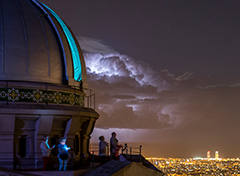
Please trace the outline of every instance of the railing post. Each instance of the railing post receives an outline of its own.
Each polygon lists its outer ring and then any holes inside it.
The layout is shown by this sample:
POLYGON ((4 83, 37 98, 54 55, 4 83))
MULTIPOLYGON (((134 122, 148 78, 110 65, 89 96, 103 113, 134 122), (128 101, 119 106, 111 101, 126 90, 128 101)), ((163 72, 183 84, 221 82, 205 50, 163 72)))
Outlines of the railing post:
POLYGON ((94 151, 92 151, 92 168, 94 168, 94 151))
POLYGON ((48 87, 46 82, 46 105, 48 105, 48 87))
POLYGON ((91 95, 92 97, 91 92, 91 88, 90 91, 90 109, 91 107, 91 95))
POLYGON ((94 94, 94 111, 95 109, 95 92, 94 94))
POLYGON ((130 158, 131 160, 132 152, 132 147, 130 147, 130 158))
POLYGON ((7 93, 7 101, 6 102, 8 106, 8 100, 9 96, 8 89, 8 81, 6 81, 7 93))
POLYGON ((142 146, 140 144, 139 154, 140 152, 140 157, 139 161, 141 162, 141 150, 142 146))
POLYGON ((73 157, 73 149, 71 149, 71 170, 73 170, 73 164, 74 166, 73 157))
POLYGON ((87 108, 89 108, 89 95, 87 98, 87 108))
POLYGON ((74 107, 76 104, 76 96, 75 89, 75 85, 74 87, 74 107))

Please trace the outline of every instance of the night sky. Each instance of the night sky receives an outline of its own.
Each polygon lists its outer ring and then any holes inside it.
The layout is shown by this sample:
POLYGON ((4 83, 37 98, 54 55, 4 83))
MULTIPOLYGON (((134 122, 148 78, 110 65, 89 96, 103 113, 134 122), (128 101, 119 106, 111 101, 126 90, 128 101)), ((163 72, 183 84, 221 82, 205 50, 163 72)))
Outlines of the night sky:
POLYGON ((100 114, 90 142, 98 142, 98 137, 103 134, 108 141, 111 132, 115 131, 121 144, 133 142, 143 145, 143 155, 150 157, 206 157, 206 153, 209 149, 213 154, 217 149, 221 157, 240 157, 240 142, 239 138, 240 132, 240 48, 240 0, 123 0, 119 1, 101 0, 41 0, 55 11, 71 28, 78 39, 84 53, 88 74, 88 86, 96 92, 96 111, 100 114))

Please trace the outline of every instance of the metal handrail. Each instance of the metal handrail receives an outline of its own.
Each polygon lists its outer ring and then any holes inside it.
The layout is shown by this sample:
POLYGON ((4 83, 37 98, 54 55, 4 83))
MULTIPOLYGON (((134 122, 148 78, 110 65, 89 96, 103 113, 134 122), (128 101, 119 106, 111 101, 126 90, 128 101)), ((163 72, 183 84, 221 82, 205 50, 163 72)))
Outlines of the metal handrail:
POLYGON ((85 96, 87 100, 88 104, 87 105, 89 106, 86 106, 95 110, 95 92, 91 89, 87 88, 83 88, 83 90, 84 90, 86 95, 85 96), (86 93, 87 91, 88 93, 89 94, 86 93), (92 103, 93 100, 93 104, 92 103), (93 106, 93 109, 92 107, 93 106))
MULTIPOLYGON (((121 151, 122 154, 131 155, 135 154, 140 155, 142 154, 142 149, 141 151, 142 146, 141 145, 137 147, 131 147, 126 144, 124 145, 120 145, 122 146, 121 149, 122 153, 121 151), (130 151, 130 153, 127 152, 130 151)), ((99 147, 98 143, 92 143, 89 145, 89 149, 90 153, 94 152, 95 155, 98 155, 99 153, 99 147)), ((107 146, 107 156, 110 156, 110 153, 109 146, 107 146)))
POLYGON ((125 155, 129 157, 130 157, 131 160, 132 158, 132 156, 136 154, 137 155, 139 155, 139 162, 141 162, 142 148, 141 144, 139 147, 128 147, 126 143, 124 149, 122 146, 122 153, 123 155, 125 150, 125 155), (130 152, 130 154, 128 154, 128 153, 128 148, 130 152))
MULTIPOLYGON (((94 153, 95 155, 99 155, 99 146, 96 142, 96 144, 90 144, 89 147, 89 151, 90 153, 94 153)), ((109 144, 108 146, 107 144, 106 149, 106 156, 110 156, 109 144)))
MULTIPOLYGON (((122 152, 120 153, 124 154, 131 160, 134 155, 139 157, 139 159, 134 161, 137 162, 142 162, 142 148, 141 144, 139 147, 129 147, 126 143, 124 146, 123 144, 121 148, 122 152), (130 154, 128 153, 128 149, 130 150, 130 154)), ((99 150, 98 146, 99 147, 97 143, 93 143, 89 145, 89 152, 91 153, 92 157, 92 168, 94 168, 95 157, 93 157, 99 155, 99 150)), ((110 153, 109 146, 107 146, 107 151, 106 156, 110 156, 111 158, 110 153)))

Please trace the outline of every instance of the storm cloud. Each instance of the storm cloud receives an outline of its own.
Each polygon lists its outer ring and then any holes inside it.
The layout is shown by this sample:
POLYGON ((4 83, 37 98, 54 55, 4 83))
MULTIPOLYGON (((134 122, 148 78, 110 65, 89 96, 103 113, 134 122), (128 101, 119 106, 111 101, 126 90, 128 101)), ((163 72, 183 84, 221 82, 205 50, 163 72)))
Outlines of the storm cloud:
POLYGON ((100 47, 94 53, 81 39, 81 46, 84 51, 84 56, 88 73, 88 84, 96 93, 96 102, 97 112, 101 115, 96 124, 96 128, 119 128, 142 129, 180 129, 184 128, 189 129, 194 129, 201 131, 204 126, 205 130, 214 128, 219 133, 226 123, 233 126, 240 122, 239 118, 235 117, 240 115, 239 101, 240 93, 238 84, 232 85, 205 85, 203 80, 195 78, 194 73, 190 73, 186 72, 181 75, 176 75, 172 74, 166 69, 162 70, 158 70, 157 66, 152 66, 143 62, 122 54, 118 53, 114 50, 102 44, 100 45, 97 40, 88 39, 87 43, 92 43, 94 48, 100 47), (110 53, 104 51, 115 51, 110 53))

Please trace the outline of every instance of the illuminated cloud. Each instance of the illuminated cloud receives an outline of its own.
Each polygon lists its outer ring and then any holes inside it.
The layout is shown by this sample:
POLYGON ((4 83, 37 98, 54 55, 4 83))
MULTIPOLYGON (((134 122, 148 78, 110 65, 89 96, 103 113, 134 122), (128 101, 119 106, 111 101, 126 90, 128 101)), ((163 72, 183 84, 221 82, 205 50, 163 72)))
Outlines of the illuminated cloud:
POLYGON ((109 53, 114 53, 115 51, 114 49, 110 47, 105 45, 99 40, 94 39, 85 37, 78 37, 78 40, 81 46, 81 49, 86 52, 91 53, 104 53, 102 54, 109 53))
POLYGON ((84 55, 88 73, 88 82, 90 87, 95 90, 97 98, 96 107, 101 116, 101 117, 97 122, 97 127, 104 128, 116 127, 121 128, 130 128, 134 129, 141 128, 162 128, 175 127, 178 123, 176 117, 171 115, 169 108, 178 101, 176 98, 168 97, 167 98, 163 96, 163 91, 174 90, 176 85, 174 84, 179 84, 182 80, 186 82, 187 80, 192 78, 191 74, 187 73, 176 78, 166 70, 160 71, 147 64, 116 52, 111 48, 109 48, 98 41, 87 38, 81 38, 81 48, 85 51, 84 55), (106 51, 112 51, 111 53, 107 53, 106 51), (89 46, 93 45, 93 49, 89 46))
POLYGON ((90 87, 96 91, 96 104, 97 110, 100 114, 100 117, 96 124, 97 128, 119 128, 142 129, 160 129, 164 130, 171 129, 179 130, 184 129, 192 129, 201 130, 202 126, 208 127, 216 120, 216 126, 220 127, 225 123, 228 116, 226 113, 220 112, 219 107, 227 107, 226 112, 230 114, 234 112, 240 113, 236 105, 232 105, 232 102, 236 103, 239 96, 239 91, 232 92, 228 89, 235 90, 239 89, 238 84, 231 86, 204 86, 200 80, 195 79, 194 74, 186 72, 181 75, 176 76, 170 73, 167 69, 163 70, 158 70, 156 66, 154 67, 143 62, 118 53, 102 44, 97 45, 97 41, 95 41, 96 46, 100 46, 97 51, 114 51, 110 53, 91 52, 83 47, 86 45, 81 45, 85 51, 84 55, 88 73, 88 82, 90 87), (229 95, 226 96, 226 89, 229 95))

